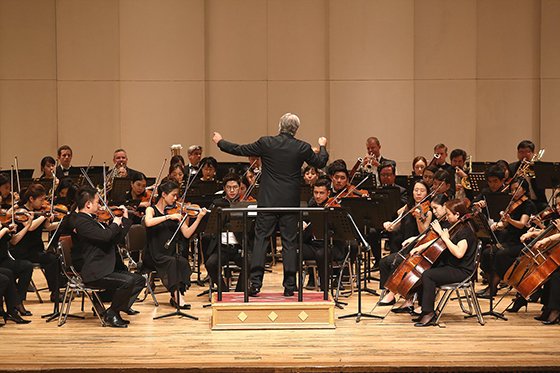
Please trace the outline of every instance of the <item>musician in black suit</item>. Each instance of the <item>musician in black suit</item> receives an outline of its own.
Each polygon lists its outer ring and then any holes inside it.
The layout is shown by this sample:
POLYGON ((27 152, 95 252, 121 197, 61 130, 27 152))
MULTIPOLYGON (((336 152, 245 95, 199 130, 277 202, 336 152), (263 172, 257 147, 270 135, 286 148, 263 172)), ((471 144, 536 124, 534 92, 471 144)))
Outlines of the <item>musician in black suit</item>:
MULTIPOLYGON (((213 140, 223 152, 241 156, 260 156, 263 165, 258 200, 259 207, 298 207, 300 203, 300 171, 304 162, 320 168, 325 166, 328 159, 328 154, 325 147, 327 142, 326 138, 320 137, 318 141, 320 148, 318 154, 314 153, 311 145, 294 137, 300 125, 299 119, 295 114, 287 113, 280 118, 279 135, 262 137, 254 143, 243 145, 234 144, 223 139, 219 133, 214 133, 213 140)), ((250 286, 249 295, 256 296, 260 291, 264 273, 265 257, 266 249, 268 244, 267 239, 274 231, 279 223, 283 251, 284 279, 283 283, 285 296, 292 296, 296 287, 295 276, 297 265, 296 248, 297 226, 298 218, 297 214, 291 214, 259 213, 256 220, 255 237, 251 266, 250 286)))
MULTIPOLYGON (((377 176, 379 172, 379 166, 384 163, 392 163, 396 169, 396 162, 393 160, 385 158, 381 155, 381 146, 380 142, 378 138, 372 136, 367 139, 366 142, 367 155, 365 156, 361 165, 360 170, 363 173, 371 173, 377 176)), ((376 181, 376 186, 380 186, 381 184, 378 178, 376 181)))
POLYGON ((107 289, 114 289, 112 303, 103 316, 106 323, 113 327, 127 327, 128 321, 121 319, 120 312, 123 311, 131 315, 139 312, 130 308, 145 285, 145 280, 141 275, 115 269, 118 263, 115 248, 116 244, 122 240, 128 231, 132 223, 128 218, 128 212, 123 208, 123 218, 115 217, 110 225, 105 226, 97 221, 95 215, 99 208, 99 196, 94 189, 85 185, 76 192, 76 200, 79 212, 73 215, 71 223, 73 227, 72 234, 73 245, 72 256, 82 259, 81 275, 84 283, 90 286, 107 289))
MULTIPOLYGON (((522 140, 517 147, 517 155, 518 161, 509 164, 509 174, 511 178, 516 173, 523 162, 524 161, 530 162, 535 154, 535 144, 529 140, 522 140)), ((527 191, 527 195, 534 203, 538 211, 543 210, 549 204, 544 189, 537 188, 536 178, 525 177, 525 175, 519 175, 522 177, 526 178, 529 183, 529 190, 527 191)))
POLYGON ((57 179, 61 180, 66 177, 69 177, 70 173, 72 157, 73 157, 73 152, 70 146, 66 145, 63 145, 58 148, 57 153, 57 157, 58 165, 56 168, 55 175, 57 179))

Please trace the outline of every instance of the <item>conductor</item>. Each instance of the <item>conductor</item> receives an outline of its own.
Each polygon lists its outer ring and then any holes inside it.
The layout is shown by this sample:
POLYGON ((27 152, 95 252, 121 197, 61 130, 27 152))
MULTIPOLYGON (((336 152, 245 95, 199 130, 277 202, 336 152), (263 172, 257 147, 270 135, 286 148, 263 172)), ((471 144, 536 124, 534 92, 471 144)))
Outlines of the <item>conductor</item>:
MULTIPOLYGON (((243 145, 234 144, 223 139, 219 133, 215 132, 212 139, 222 151, 233 155, 244 156, 260 156, 262 163, 262 173, 258 198, 258 207, 299 207, 301 168, 304 162, 318 168, 324 167, 328 160, 328 154, 326 150, 327 139, 323 137, 318 138, 319 150, 317 154, 313 151, 311 145, 294 137, 300 125, 300 121, 297 115, 290 113, 286 113, 280 118, 278 135, 262 137, 254 143, 243 145)), ((282 248, 284 279, 283 278, 284 296, 293 296, 296 289, 296 276, 297 262, 296 247, 298 215, 293 213, 259 213, 256 220, 255 231, 255 238, 251 262, 249 296, 256 296, 260 291, 263 281, 267 240, 278 224, 282 241, 282 248)))

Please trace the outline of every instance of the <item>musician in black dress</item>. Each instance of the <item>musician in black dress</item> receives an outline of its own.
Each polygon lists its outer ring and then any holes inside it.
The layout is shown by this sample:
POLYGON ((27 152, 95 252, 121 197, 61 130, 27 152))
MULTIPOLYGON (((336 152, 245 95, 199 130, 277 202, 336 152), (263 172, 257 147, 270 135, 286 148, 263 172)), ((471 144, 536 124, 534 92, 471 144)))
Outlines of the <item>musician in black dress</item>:
POLYGON ((133 222, 133 224, 140 224, 141 220, 145 213, 146 208, 150 206, 152 200, 146 189, 147 180, 144 174, 140 172, 137 172, 132 175, 130 189, 125 194, 125 206, 130 209, 129 212, 129 216, 133 222))
POLYGON ((122 263, 117 258, 116 246, 128 232, 132 223, 128 217, 128 213, 124 206, 120 206, 123 211, 123 217, 114 217, 111 223, 107 225, 97 222, 96 215, 99 209, 99 195, 95 189, 88 186, 83 186, 76 192, 76 201, 79 212, 71 215, 72 239, 73 244, 72 253, 73 263, 81 262, 78 269, 85 284, 99 288, 114 290, 111 306, 107 309, 103 317, 105 322, 108 326, 122 328, 127 326, 130 321, 122 319, 120 312, 124 312, 130 315, 140 313, 131 308, 145 284, 145 278, 139 274, 129 272, 121 268, 122 263))
MULTIPOLYGON (((151 268, 156 270, 164 285, 169 291, 172 297, 170 302, 173 307, 177 304, 185 309, 190 307, 184 303, 183 295, 190 286, 190 280, 191 270, 188 261, 182 256, 176 255, 176 243, 172 242, 167 248, 166 244, 173 235, 183 217, 179 212, 166 215, 166 208, 174 206, 178 198, 179 188, 178 184, 173 181, 166 181, 158 186, 158 198, 155 204, 147 208, 144 221, 146 227, 147 243, 144 259, 144 264, 147 268, 151 268), (176 299, 177 295, 176 289, 179 289, 179 299, 176 299)), ((191 237, 206 212, 203 208, 197 215, 194 221, 190 225, 188 220, 181 227, 180 234, 186 238, 191 237)), ((179 236, 174 240, 178 240, 179 236)))
MULTIPOLYGON (((442 228, 437 219, 431 224, 434 232, 438 234, 445 244, 446 248, 434 265, 423 273, 421 279, 421 286, 418 293, 422 309, 422 313, 414 325, 420 327, 432 325, 435 317, 434 309, 437 286, 464 281, 471 274, 475 267, 476 251, 478 240, 473 230, 468 222, 459 222, 459 219, 467 213, 467 208, 464 200, 455 199, 445 203, 447 220, 450 225, 460 224, 454 228, 452 236, 447 228, 442 228)), ((418 253, 431 245, 430 241, 411 250, 411 254, 418 253)))
POLYGON ((21 201, 21 208, 17 211, 29 213, 35 215, 30 226, 26 228, 27 222, 17 222, 18 226, 18 233, 27 229, 26 233, 22 235, 17 234, 11 241, 11 247, 10 252, 15 259, 28 261, 32 263, 39 263, 44 271, 48 286, 51 293, 51 301, 55 302, 55 298, 59 293, 58 286, 63 283, 56 276, 60 276, 58 268, 58 260, 57 256, 50 252, 46 252, 42 238, 42 234, 43 230, 51 231, 55 230, 59 223, 53 223, 53 217, 40 212, 46 197, 46 192, 44 188, 41 184, 32 184, 27 189, 21 201))
MULTIPOLYGON (((421 208, 416 208, 402 219, 399 223, 385 222, 384 225, 385 230, 390 233, 388 244, 391 252, 391 254, 381 259, 380 264, 380 288, 383 289, 386 282, 395 268, 399 265, 409 252, 412 247, 408 247, 408 244, 422 232, 428 228, 433 218, 433 212, 429 210, 424 212, 421 208), (402 252, 400 252, 403 247, 408 248, 402 252)), ((429 192, 429 188, 421 179, 414 183, 411 197, 407 204, 397 211, 397 216, 402 216, 408 212, 421 201, 427 197, 429 192)), ((395 296, 392 292, 385 291, 383 296, 379 303, 380 306, 388 306, 395 304, 395 296)), ((437 209, 437 205, 441 205, 444 197, 440 197, 441 199, 437 200, 431 205, 432 209, 437 209)), ((403 309, 407 307, 412 306, 412 302, 408 301, 402 307, 403 309)), ((428 205, 431 202, 425 201, 428 205)))
POLYGON ((514 179, 510 184, 510 189, 512 194, 512 201, 508 210, 504 212, 501 220, 492 224, 491 228, 495 233, 497 238, 501 245, 491 250, 484 250, 481 257, 481 269, 487 274, 489 283, 489 290, 481 297, 487 297, 495 295, 499 281, 503 278, 509 268, 514 262, 522 249, 521 236, 528 230, 527 225, 531 215, 536 214, 536 208, 533 202, 525 195, 528 190, 528 184, 526 180, 522 179, 514 179))
POLYGON ((32 214, 26 214, 27 221, 19 232, 17 230, 17 224, 10 224, 6 227, 0 228, 0 268, 5 268, 11 270, 11 275, 14 279, 17 293, 17 310, 23 316, 32 316, 31 312, 25 309, 23 302, 26 298, 27 291, 31 282, 34 267, 33 263, 27 260, 16 259, 8 252, 10 243, 15 244, 25 235, 33 222, 32 214))
MULTIPOLYGON (((288 112, 281 117, 279 125, 279 134, 275 136, 265 136, 253 143, 245 145, 240 145, 225 141, 219 133, 214 133, 213 140, 223 152, 241 156, 260 156, 263 165, 258 200, 259 207, 298 207, 300 203, 300 171, 304 162, 320 168, 325 166, 328 159, 326 148, 327 139, 323 137, 319 138, 319 153, 315 153, 309 144, 294 137, 300 125, 299 117, 288 112)), ((249 290, 250 296, 256 296, 260 291, 262 285, 268 239, 279 224, 282 241, 284 276, 284 296, 292 296, 296 288, 295 277, 297 266, 296 244, 298 215, 289 213, 278 214, 274 213, 259 213, 256 220, 255 239, 251 264, 251 286, 249 290)))
MULTIPOLYGON (((8 251, 8 242, 15 233, 17 226, 9 223, 7 227, 0 226, 0 320, 0 327, 2 321, 10 320, 20 324, 31 322, 21 318, 20 314, 28 316, 32 314, 23 307, 21 294, 26 291, 32 275, 33 267, 30 262, 20 263, 9 256, 8 251), (6 312, 3 308, 3 301, 5 301, 6 307, 6 312), (17 278, 12 268, 18 271, 17 278), (15 281, 19 279, 19 286, 15 281), (23 290, 21 285, 26 285, 23 290)), ((31 220, 28 215, 29 221, 31 220)))

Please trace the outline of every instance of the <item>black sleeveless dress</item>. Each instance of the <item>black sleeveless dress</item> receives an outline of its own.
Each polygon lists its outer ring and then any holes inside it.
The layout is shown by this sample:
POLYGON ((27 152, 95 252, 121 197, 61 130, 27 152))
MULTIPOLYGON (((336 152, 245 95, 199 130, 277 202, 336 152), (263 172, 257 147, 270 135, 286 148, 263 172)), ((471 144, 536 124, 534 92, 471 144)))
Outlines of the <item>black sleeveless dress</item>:
MULTIPOLYGON (((172 243, 168 249, 165 249, 165 243, 170 239, 177 228, 179 222, 172 220, 168 220, 151 227, 146 227, 147 237, 147 245, 144 258, 144 264, 148 268, 156 270, 164 285, 170 291, 174 291, 178 285, 180 291, 184 292, 186 288, 190 287, 191 268, 187 260, 182 256, 175 256, 175 243, 172 243)), ((151 206, 154 210, 154 217, 158 217, 165 216, 155 206, 151 206)), ((179 232, 176 239, 180 239, 183 235, 179 232)))

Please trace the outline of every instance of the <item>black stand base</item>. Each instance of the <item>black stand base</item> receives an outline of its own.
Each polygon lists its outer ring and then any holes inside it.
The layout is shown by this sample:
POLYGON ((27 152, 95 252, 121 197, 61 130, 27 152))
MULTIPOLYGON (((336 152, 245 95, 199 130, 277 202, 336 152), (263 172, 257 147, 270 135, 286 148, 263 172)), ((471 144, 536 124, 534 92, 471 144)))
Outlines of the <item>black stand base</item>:
MULTIPOLYGON (((46 321, 47 323, 54 320, 59 318, 60 314, 60 312, 58 311, 53 311, 52 313, 43 315, 40 317, 43 319, 47 319, 46 321)), ((84 320, 86 318, 83 316, 76 315, 72 314, 68 314, 67 317, 73 318, 80 319, 84 320)))
POLYGON ((367 318, 384 319, 384 317, 382 316, 375 315, 369 314, 365 314, 361 312, 356 312, 356 313, 340 316, 339 315, 339 319, 350 318, 356 317, 356 323, 360 322, 361 318, 363 317, 367 318))
POLYGON ((155 320, 169 317, 176 316, 180 316, 188 318, 195 320, 198 320, 198 317, 193 316, 183 312, 179 310, 177 310, 174 312, 163 315, 155 317, 152 319, 155 320))

